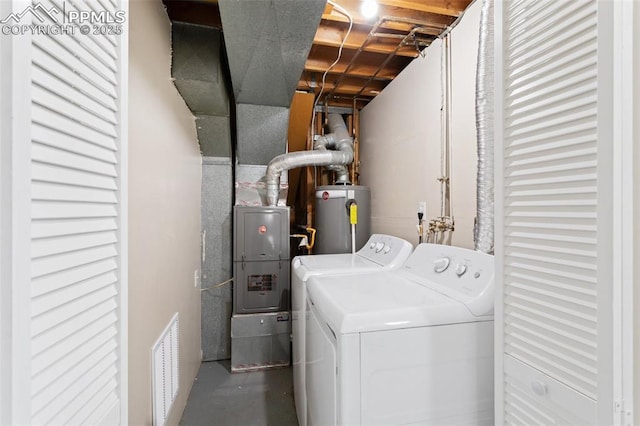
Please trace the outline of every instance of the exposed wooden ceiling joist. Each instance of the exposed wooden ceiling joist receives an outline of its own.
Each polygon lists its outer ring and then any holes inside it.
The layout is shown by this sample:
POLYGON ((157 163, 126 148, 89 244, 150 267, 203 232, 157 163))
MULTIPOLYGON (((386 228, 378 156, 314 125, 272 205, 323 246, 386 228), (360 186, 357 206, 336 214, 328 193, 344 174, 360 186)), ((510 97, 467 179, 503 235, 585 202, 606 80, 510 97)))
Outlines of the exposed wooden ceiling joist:
MULTIPOLYGON (((341 105, 350 95, 370 100, 402 71, 414 58, 457 19, 471 2, 470 0, 378 0, 379 9, 377 18, 366 19, 359 10, 363 0, 333 0, 341 7, 334 7, 328 3, 323 15, 298 88, 309 87, 308 81, 310 77, 318 79, 337 58, 339 47, 347 33, 350 19, 339 11, 345 9, 353 18, 353 29, 345 41, 341 59, 328 73, 323 95, 330 98, 320 100, 333 105, 333 98, 340 99, 341 105)), ((313 90, 317 96, 321 88, 313 84, 307 90, 313 90)))
POLYGON ((392 6, 415 11, 419 11, 448 16, 458 17, 464 9, 468 6, 469 2, 462 0, 455 1, 447 0, 431 0, 427 1, 407 0, 378 0, 379 5, 392 6))
MULTIPOLYGON (((406 34, 400 31, 390 31, 383 28, 374 34, 367 40, 370 35, 371 28, 360 26, 354 26, 347 39, 344 45, 344 49, 357 50, 362 47, 364 51, 383 54, 387 55, 394 52, 399 42, 403 39, 406 34)), ((314 45, 332 47, 337 49, 341 45, 342 41, 346 34, 346 29, 341 25, 332 22, 328 22, 318 28, 314 41, 314 45)), ((409 45, 402 48, 395 53, 396 56, 416 57, 419 52, 414 45, 409 45)), ((429 33, 421 33, 417 40, 422 44, 428 44, 440 33, 434 29, 429 31, 429 33)))
MULTIPOLYGON (((331 94, 328 103, 342 106, 354 103, 348 99, 357 96, 356 105, 361 106, 371 99, 402 71, 420 52, 460 17, 472 0, 377 0, 379 5, 378 17, 366 19, 359 10, 363 0, 332 0, 352 16, 354 25, 344 45, 342 58, 327 74, 323 95, 331 94)), ((349 20, 339 9, 327 3, 314 39, 314 43, 297 88, 319 94, 322 75, 337 58, 339 48, 347 33, 349 20)), ((217 0, 164 0, 171 20, 221 27, 217 0)))

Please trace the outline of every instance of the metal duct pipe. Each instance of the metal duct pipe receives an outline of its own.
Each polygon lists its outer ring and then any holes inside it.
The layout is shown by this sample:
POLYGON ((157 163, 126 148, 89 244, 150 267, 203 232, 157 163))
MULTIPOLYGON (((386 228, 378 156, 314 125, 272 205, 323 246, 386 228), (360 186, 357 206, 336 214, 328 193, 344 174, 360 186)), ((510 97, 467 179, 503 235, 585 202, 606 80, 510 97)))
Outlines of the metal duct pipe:
MULTIPOLYGON (((328 114, 328 125, 331 133, 318 137, 313 146, 313 150, 325 150, 329 149, 337 151, 353 152, 353 140, 349 133, 344 121, 339 114, 328 114)), ((340 163, 327 165, 327 169, 336 172, 336 184, 350 184, 348 168, 345 164, 340 163)), ((348 162, 353 161, 353 159, 348 162)))
POLYGON ((314 143, 314 151, 301 151, 279 155, 272 160, 267 167, 266 178, 267 202, 269 206, 276 206, 279 194, 280 178, 283 171, 305 166, 342 166, 334 169, 338 173, 337 182, 348 183, 348 171, 346 166, 353 161, 353 141, 342 118, 339 114, 329 114, 328 123, 330 133, 319 137, 314 143))
POLYGON ((483 0, 481 12, 476 81, 476 117, 478 158, 477 177, 477 214, 474 232, 475 250, 487 253, 492 253, 494 248, 494 183, 493 179, 494 167, 493 99, 494 87, 493 81, 494 71, 493 65, 494 57, 493 41, 494 35, 493 0, 483 0))

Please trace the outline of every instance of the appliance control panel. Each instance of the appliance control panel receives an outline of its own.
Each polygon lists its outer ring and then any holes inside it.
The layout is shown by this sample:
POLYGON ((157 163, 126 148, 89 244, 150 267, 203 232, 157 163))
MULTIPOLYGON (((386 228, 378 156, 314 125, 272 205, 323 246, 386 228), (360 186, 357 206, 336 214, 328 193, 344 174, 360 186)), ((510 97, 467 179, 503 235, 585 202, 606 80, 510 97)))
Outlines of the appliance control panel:
POLYGON ((493 308, 494 288, 494 256, 476 251, 458 247, 434 244, 420 244, 405 263, 402 270, 412 276, 415 280, 428 287, 445 295, 465 303, 472 313, 478 316, 490 314, 493 308))
POLYGON ((381 234, 373 234, 362 248, 358 252, 359 255, 382 266, 383 269, 392 269, 398 267, 403 264, 413 249, 412 245, 407 241, 403 239, 389 235, 381 234))

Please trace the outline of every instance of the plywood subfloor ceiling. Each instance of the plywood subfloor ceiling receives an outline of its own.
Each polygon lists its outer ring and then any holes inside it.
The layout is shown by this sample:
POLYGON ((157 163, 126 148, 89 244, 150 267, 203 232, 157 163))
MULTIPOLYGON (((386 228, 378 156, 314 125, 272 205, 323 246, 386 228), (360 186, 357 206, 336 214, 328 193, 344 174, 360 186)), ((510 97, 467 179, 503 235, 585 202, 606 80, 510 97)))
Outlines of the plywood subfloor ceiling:
MULTIPOLYGON (((352 18, 352 29, 346 39, 340 60, 327 72, 320 102, 332 105, 352 106, 355 101, 360 108, 378 94, 425 48, 459 18, 473 0, 378 0, 379 8, 377 17, 366 19, 360 11, 362 0, 333 0, 340 8, 327 3, 303 72, 298 84, 298 90, 312 92, 317 96, 321 92, 323 75, 338 56, 339 47, 347 34, 350 20, 339 9, 344 9, 352 18)), ((171 20, 221 27, 217 0, 164 0, 171 20)))

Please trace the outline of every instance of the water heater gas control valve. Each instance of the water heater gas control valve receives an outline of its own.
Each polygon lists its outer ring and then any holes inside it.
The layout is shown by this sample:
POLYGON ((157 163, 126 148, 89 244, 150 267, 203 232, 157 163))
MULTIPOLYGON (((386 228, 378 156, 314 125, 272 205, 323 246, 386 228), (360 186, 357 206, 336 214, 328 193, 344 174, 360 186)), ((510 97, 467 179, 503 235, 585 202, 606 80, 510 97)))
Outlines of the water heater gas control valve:
POLYGON ((443 257, 443 258, 435 260, 434 263, 434 271, 437 273, 441 273, 443 272, 449 267, 450 263, 450 258, 446 257, 443 257))

